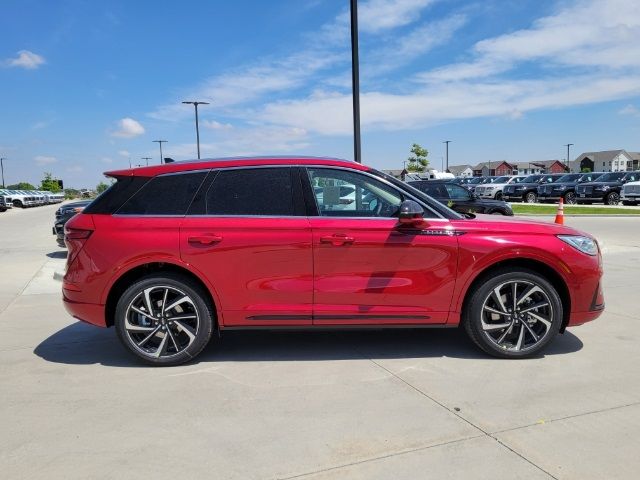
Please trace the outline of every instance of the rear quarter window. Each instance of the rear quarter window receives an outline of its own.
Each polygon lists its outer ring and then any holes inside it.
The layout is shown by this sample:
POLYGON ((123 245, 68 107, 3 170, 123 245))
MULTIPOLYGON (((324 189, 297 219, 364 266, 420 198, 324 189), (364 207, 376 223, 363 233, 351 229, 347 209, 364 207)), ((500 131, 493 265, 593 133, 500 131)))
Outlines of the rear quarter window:
POLYGON ((118 178, 116 182, 100 195, 91 203, 85 208, 84 213, 91 214, 114 214, 121 206, 147 183, 150 179, 149 177, 131 176, 118 178))
POLYGON ((128 215, 171 215, 184 216, 193 198, 203 182, 208 172, 194 172, 190 173, 171 174, 154 177, 150 180, 139 190, 121 207, 117 210, 117 214, 128 215))

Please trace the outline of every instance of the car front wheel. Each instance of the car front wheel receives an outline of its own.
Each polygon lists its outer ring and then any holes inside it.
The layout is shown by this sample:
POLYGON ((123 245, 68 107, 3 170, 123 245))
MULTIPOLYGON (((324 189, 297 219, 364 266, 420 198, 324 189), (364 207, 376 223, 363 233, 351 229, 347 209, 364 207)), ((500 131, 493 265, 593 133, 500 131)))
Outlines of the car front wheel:
POLYGON ((575 192, 570 191, 570 192, 565 193, 564 198, 564 203, 572 205, 577 203, 576 196, 575 192))
POLYGON ((608 205, 616 205, 620 202, 620 197, 618 193, 616 192, 612 192, 607 195, 605 199, 605 203, 608 205))
POLYGON ((537 199, 537 194, 534 192, 528 192, 525 197, 525 201, 528 203, 536 203, 537 199))
POLYGON ((463 324, 467 333, 477 346, 490 355, 502 358, 525 358, 537 354, 553 339, 560 329, 563 315, 562 303, 556 290, 546 279, 535 272, 523 269, 512 271, 503 270, 486 279, 472 295, 463 314, 463 324))
POLYGON ((116 309, 115 325, 119 337, 124 346, 139 359, 152 365, 167 366, 179 365, 197 356, 207 345, 212 335, 214 320, 213 309, 205 293, 193 280, 181 275, 168 273, 144 277, 137 281, 126 290, 119 300, 116 309))

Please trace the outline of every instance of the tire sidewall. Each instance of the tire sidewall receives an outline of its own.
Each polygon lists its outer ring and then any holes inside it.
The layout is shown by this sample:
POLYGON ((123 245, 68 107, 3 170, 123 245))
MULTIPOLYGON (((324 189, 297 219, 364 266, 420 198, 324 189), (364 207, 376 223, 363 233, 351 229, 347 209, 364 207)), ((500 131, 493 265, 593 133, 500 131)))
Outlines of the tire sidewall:
POLYGON ((563 320, 563 309, 562 302, 558 293, 551 283, 535 272, 523 269, 512 271, 501 271, 483 279, 479 287, 473 294, 465 309, 463 316, 464 327, 471 339, 483 350, 491 355, 502 358, 526 358, 538 355, 555 337, 559 331, 563 320), (487 338, 482 329, 481 316, 484 300, 495 287, 506 281, 522 280, 534 283, 541 287, 550 299, 554 314, 554 318, 550 330, 542 341, 537 344, 534 348, 523 352, 514 352, 501 349, 487 338))
POLYGON ((197 356, 208 344, 212 335, 214 324, 213 308, 201 288, 194 282, 188 278, 181 275, 163 274, 145 276, 136 281, 121 295, 116 307, 114 323, 119 338, 124 347, 143 362, 157 366, 175 366, 191 360, 197 356), (127 308, 133 299, 144 289, 159 285, 171 286, 183 291, 192 299, 199 317, 200 323, 196 338, 190 346, 177 355, 167 358, 151 358, 140 353, 131 343, 125 329, 125 316, 127 308))

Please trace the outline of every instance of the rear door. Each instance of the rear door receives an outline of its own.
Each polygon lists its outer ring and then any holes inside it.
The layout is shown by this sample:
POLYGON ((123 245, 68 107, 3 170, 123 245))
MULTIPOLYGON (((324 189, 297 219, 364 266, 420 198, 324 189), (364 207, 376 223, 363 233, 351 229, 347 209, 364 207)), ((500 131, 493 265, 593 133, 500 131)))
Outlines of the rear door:
POLYGON ((221 324, 225 326, 296 325, 310 325, 312 321, 312 266, 311 231, 302 200, 298 171, 296 167, 283 166, 279 167, 249 167, 222 169, 212 173, 212 177, 197 196, 188 214, 183 221, 180 232, 180 257, 204 274, 213 287, 221 309, 221 324))

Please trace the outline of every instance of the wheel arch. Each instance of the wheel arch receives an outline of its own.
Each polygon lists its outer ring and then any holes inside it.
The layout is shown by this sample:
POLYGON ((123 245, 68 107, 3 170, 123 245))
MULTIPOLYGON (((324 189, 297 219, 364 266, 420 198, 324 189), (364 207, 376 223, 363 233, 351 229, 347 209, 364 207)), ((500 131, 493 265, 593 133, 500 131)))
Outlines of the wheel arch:
POLYGON ((138 279, 153 273, 177 273, 186 276, 200 286, 213 307, 216 318, 214 328, 218 330, 221 319, 221 315, 219 305, 209 285, 197 274, 185 267, 173 263, 165 262, 150 262, 135 266, 122 273, 113 283, 109 289, 106 299, 105 306, 105 325, 109 327, 113 326, 116 307, 119 298, 130 285, 138 279))
POLYGON ((463 293, 463 300, 460 312, 463 313, 467 307, 470 297, 469 292, 473 292, 476 287, 495 272, 499 270, 513 269, 520 268, 532 271, 539 274, 548 280, 557 291, 562 303, 563 311, 563 317, 560 332, 563 333, 570 319, 571 307, 571 298, 567 284, 561 275, 553 268, 547 264, 539 260, 528 258, 513 258, 499 261, 488 266, 478 273, 474 279, 470 281, 463 293))

